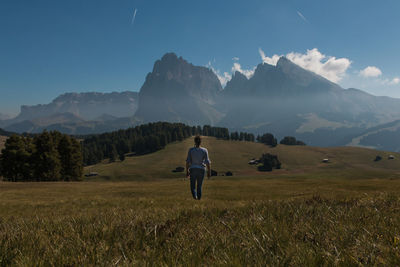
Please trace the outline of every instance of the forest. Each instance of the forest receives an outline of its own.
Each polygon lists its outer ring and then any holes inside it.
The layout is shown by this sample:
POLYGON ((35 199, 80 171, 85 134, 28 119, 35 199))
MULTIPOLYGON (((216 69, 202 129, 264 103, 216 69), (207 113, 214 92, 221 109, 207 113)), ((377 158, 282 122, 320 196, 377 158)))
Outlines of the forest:
POLYGON ((7 140, 0 156, 0 175, 5 180, 14 182, 25 181, 76 181, 81 179, 83 171, 83 159, 81 150, 81 146, 78 140, 65 134, 55 131, 49 132, 46 131, 33 137, 13 134, 7 140))
POLYGON ((126 155, 140 155, 154 152, 163 148, 170 143, 183 140, 191 136, 197 135, 210 136, 225 140, 251 141, 255 142, 254 134, 242 132, 235 132, 229 133, 228 128, 214 127, 208 125, 200 126, 190 126, 180 123, 157 122, 142 125, 127 129, 96 135, 81 136, 77 138, 83 139, 82 146, 83 159, 84 165, 92 165, 100 162, 106 158, 111 162, 118 160, 124 161, 126 155))

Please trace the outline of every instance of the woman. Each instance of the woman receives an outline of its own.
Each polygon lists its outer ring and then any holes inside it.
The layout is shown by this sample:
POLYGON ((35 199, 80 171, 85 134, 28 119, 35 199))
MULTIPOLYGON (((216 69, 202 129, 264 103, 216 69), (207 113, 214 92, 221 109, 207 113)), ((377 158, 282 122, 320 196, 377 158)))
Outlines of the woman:
POLYGON ((206 165, 207 167, 207 175, 209 179, 211 175, 211 162, 210 162, 207 149, 203 147, 200 147, 201 141, 201 137, 199 136, 194 137, 195 146, 189 149, 187 158, 186 163, 186 176, 189 177, 190 175, 190 186, 192 195, 194 199, 200 200, 202 195, 202 185, 204 178, 206 165), (197 184, 197 192, 196 189, 196 182, 197 184))

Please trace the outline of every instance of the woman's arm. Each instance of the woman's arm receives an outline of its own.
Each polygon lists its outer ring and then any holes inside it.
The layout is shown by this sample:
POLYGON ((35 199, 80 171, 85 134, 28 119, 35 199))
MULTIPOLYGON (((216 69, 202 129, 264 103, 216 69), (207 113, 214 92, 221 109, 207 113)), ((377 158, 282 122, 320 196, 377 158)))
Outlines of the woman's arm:
POLYGON ((191 156, 190 149, 189 149, 186 161, 186 177, 189 178, 190 174, 189 169, 192 162, 192 158, 191 156))
POLYGON ((189 170, 190 166, 189 162, 186 162, 186 178, 189 178, 190 174, 189 170))
POLYGON ((205 163, 207 167, 207 177, 210 178, 211 176, 211 162, 209 158, 208 151, 207 149, 203 150, 205 151, 205 163))

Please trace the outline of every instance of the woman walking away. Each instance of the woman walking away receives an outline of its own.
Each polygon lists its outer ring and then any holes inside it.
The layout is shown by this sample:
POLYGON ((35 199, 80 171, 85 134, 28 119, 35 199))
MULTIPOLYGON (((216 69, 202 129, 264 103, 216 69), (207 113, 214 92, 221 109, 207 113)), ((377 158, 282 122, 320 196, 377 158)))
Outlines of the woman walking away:
POLYGON ((210 162, 207 149, 203 147, 200 147, 201 141, 201 137, 199 136, 194 137, 195 146, 189 149, 187 158, 186 163, 186 176, 189 177, 190 175, 190 186, 192 195, 194 199, 200 200, 202 195, 202 185, 204 178, 206 165, 207 167, 207 177, 210 178, 211 174, 211 162, 210 162), (197 184, 197 192, 196 189, 196 182, 197 184))

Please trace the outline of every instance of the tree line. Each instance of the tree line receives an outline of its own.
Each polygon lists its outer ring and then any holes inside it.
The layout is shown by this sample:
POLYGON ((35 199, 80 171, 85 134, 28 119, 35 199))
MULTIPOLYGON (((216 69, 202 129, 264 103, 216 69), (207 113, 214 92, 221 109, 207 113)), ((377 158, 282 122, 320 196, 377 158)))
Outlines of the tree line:
POLYGON ((254 134, 236 132, 230 133, 227 128, 219 127, 214 127, 209 125, 199 126, 190 126, 180 123, 157 122, 140 125, 133 128, 95 135, 81 136, 84 140, 82 144, 83 148, 83 160, 85 165, 92 165, 100 162, 105 159, 109 159, 110 163, 116 160, 124 160, 126 154, 131 153, 138 155, 150 153, 154 152, 163 148, 169 143, 183 140, 194 135, 210 136, 225 140, 230 140, 255 141, 254 134))
MULTIPOLYGON (((82 136, 78 137, 84 140, 82 143, 82 149, 84 165, 93 165, 107 159, 111 162, 118 160, 124 161, 126 154, 139 155, 155 152, 163 148, 169 143, 183 140, 194 135, 210 136, 225 140, 258 142, 273 146, 277 146, 277 140, 272 134, 268 133, 255 137, 254 134, 245 132, 229 132, 228 128, 220 127, 214 127, 209 125, 199 126, 190 126, 180 123, 157 122, 140 125, 132 128, 107 133, 82 136)), ((281 140, 280 144, 291 145, 299 145, 304 143, 295 139, 294 137, 286 137, 281 140)))
MULTIPOLYGON (((277 143, 277 138, 275 138, 273 134, 269 133, 266 133, 260 136, 257 136, 256 140, 259 142, 270 146, 273 147, 277 146, 278 142, 277 143)), ((290 136, 286 136, 278 143, 285 145, 307 145, 302 141, 298 140, 294 137, 290 136)))
MULTIPOLYGON (((13 134, 7 140, 0 156, 0 175, 11 181, 75 181, 81 179, 84 165, 92 165, 107 159, 111 162, 118 160, 123 161, 128 153, 135 155, 151 153, 161 149, 171 142, 180 141, 194 135, 210 136, 225 140, 260 142, 272 146, 277 146, 277 139, 270 133, 255 137, 253 133, 239 132, 229 132, 228 128, 208 126, 190 126, 180 123, 157 122, 140 125, 132 128, 107 133, 73 137, 56 131, 49 132, 45 131, 41 134, 20 136, 13 134), (80 143, 77 138, 82 140, 80 143)), ((286 137, 279 143, 289 145, 304 145, 304 143, 292 137, 286 137)))
POLYGON ((33 136, 11 135, 7 140, 0 156, 0 175, 6 180, 15 182, 22 181, 75 181, 81 179, 83 172, 83 158, 79 141, 65 134, 55 131, 50 132, 44 131, 43 133, 33 136))

